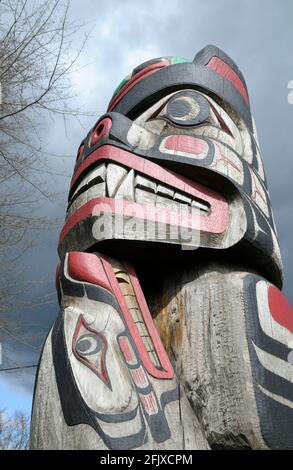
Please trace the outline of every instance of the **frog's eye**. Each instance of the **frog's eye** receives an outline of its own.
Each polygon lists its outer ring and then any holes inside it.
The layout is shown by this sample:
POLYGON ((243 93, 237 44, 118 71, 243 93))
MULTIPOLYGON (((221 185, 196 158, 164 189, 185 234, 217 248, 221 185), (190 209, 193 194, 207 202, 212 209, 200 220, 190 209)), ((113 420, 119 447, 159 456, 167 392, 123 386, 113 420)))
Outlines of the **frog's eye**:
POLYGON ((207 99, 198 93, 193 91, 185 93, 179 93, 173 96, 167 104, 165 112, 165 118, 171 122, 176 125, 185 126, 195 126, 203 123, 208 120, 210 113, 210 105, 207 99))
POLYGON ((183 91, 175 94, 154 113, 149 120, 158 119, 162 119, 178 127, 184 127, 186 126, 191 127, 200 125, 209 120, 211 113, 211 108, 210 104, 206 98, 197 92, 193 91, 183 91))

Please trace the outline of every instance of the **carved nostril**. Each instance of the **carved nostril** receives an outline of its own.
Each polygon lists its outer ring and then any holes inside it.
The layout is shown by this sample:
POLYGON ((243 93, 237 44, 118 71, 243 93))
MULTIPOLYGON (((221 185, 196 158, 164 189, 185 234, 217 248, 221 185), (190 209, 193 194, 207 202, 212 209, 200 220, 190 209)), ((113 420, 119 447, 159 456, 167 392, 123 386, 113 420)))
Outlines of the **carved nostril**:
POLYGON ((97 136, 99 136, 102 132, 104 128, 104 124, 100 124, 97 129, 96 134, 97 132, 97 136))
POLYGON ((106 117, 96 125, 92 134, 90 142, 90 146, 96 145, 100 140, 108 134, 111 128, 112 124, 112 122, 110 118, 106 117))

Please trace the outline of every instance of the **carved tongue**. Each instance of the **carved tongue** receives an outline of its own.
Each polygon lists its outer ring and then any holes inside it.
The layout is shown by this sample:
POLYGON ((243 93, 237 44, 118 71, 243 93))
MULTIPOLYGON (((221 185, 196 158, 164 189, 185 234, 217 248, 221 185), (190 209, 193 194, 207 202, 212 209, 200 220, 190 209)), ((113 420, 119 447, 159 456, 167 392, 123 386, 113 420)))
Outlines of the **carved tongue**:
POLYGON ((139 305, 133 289, 129 275, 126 269, 122 265, 114 267, 113 266, 116 277, 118 281, 125 300, 134 322, 136 326, 150 358, 153 363, 156 367, 160 367, 160 362, 157 355, 152 339, 149 334, 139 305))
POLYGON ((172 366, 160 339, 159 335, 156 329, 134 270, 130 264, 123 264, 113 259, 102 256, 102 262, 113 292, 117 299, 126 324, 140 355, 143 365, 150 375, 156 378, 163 379, 169 379, 174 377, 174 372, 172 366))

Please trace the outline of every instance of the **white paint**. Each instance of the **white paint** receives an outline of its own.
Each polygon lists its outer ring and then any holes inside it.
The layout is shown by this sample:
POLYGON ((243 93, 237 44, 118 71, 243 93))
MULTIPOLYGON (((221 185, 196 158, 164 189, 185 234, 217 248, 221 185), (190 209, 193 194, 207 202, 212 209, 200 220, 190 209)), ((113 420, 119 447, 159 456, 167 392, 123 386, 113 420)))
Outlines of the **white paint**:
POLYGON ((258 358, 262 366, 267 370, 279 376, 292 383, 293 383, 293 365, 288 362, 281 359, 267 352, 260 348, 252 341, 255 350, 258 358))
POLYGON ((285 406, 290 407, 288 408, 293 408, 293 402, 281 396, 271 392, 266 389, 260 385, 258 385, 259 389, 267 396, 272 399, 280 403, 285 406))
POLYGON ((123 167, 119 165, 110 163, 107 167, 107 193, 109 197, 114 197, 118 187, 127 174, 128 170, 123 167))

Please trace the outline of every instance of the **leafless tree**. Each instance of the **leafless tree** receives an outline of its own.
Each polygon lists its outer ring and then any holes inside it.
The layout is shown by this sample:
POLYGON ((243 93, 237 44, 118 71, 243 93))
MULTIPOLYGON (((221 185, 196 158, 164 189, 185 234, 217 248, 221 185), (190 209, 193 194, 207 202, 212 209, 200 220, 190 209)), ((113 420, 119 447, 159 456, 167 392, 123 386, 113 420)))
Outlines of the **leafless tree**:
POLYGON ((69 18, 69 0, 40 0, 36 2, 27 0, 0 0, 0 256, 1 266, 0 299, 3 311, 7 311, 15 301, 16 270, 13 263, 33 244, 32 232, 50 228, 56 221, 42 217, 40 206, 45 199, 53 199, 56 195, 54 189, 54 176, 56 172, 52 163, 53 155, 46 152, 46 142, 43 138, 44 128, 50 117, 60 115, 65 119, 69 116, 78 116, 81 109, 76 109, 70 85, 70 74, 77 65, 77 61, 87 39, 84 28, 84 40, 75 48, 75 37, 78 30, 80 39, 80 25, 72 24, 69 18))
POLYGON ((29 420, 27 416, 21 411, 17 411, 11 416, 6 415, 5 410, 0 410, 0 450, 24 450, 28 448, 29 432, 29 420))

